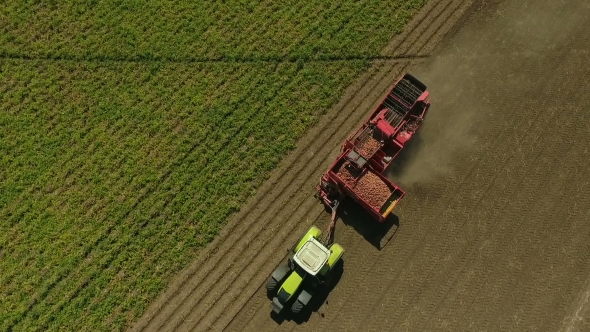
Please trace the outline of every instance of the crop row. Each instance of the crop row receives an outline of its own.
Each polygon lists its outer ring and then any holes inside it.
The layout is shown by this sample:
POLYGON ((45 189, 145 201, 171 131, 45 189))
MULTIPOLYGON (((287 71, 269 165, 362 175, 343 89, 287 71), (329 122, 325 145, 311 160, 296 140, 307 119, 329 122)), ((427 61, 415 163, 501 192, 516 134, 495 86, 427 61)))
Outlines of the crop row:
POLYGON ((230 64, 203 65, 193 68, 174 65, 140 69, 131 65, 114 64, 112 68, 84 67, 66 62, 44 64, 45 70, 29 80, 26 71, 36 71, 25 61, 5 61, 1 85, 11 85, 1 102, 16 111, 2 115, 2 123, 6 124, 4 154, 5 176, 1 189, 7 194, 0 209, 6 220, 0 227, 2 304, 2 328, 14 325, 19 328, 66 326, 76 329, 91 323, 108 330, 128 324, 165 285, 170 275, 194 256, 200 247, 210 241, 224 221, 248 197, 300 135, 337 97, 346 81, 358 73, 364 63, 309 64, 302 66, 287 63, 274 65, 230 64), (152 73, 141 86, 133 86, 130 77, 142 77, 144 70, 152 73), (184 84, 181 80, 196 76, 204 78, 199 84, 184 84), (34 107, 26 93, 45 102, 34 107), (168 96, 154 97, 165 90, 168 96))
POLYGON ((243 1, 239 0, 206 2, 164 1, 146 3, 139 1, 85 1, 73 5, 69 3, 35 2, 25 4, 21 1, 12 0, 0 7, 0 21, 4 22, 0 36, 0 53, 9 56, 90 59, 159 59, 175 60, 238 59, 332 58, 356 56, 372 56, 395 34, 399 32, 411 14, 423 4, 426 0, 388 1, 377 0, 305 1, 243 1))

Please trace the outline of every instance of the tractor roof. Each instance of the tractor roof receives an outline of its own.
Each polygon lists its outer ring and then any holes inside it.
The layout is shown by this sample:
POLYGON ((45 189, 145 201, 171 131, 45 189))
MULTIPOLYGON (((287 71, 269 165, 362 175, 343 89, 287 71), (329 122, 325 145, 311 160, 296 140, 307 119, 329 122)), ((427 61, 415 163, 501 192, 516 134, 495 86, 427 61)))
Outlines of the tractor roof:
POLYGON ((327 261, 330 255, 330 251, 314 238, 310 238, 293 257, 294 261, 302 268, 308 273, 312 275, 316 275, 324 265, 327 261))

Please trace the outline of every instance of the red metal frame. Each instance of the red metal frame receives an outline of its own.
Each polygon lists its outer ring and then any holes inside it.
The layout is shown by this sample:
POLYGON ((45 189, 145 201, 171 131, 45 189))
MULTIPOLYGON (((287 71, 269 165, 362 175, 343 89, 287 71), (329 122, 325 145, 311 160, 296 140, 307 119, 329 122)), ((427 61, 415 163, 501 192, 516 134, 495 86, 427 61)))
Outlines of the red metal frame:
POLYGON ((428 97, 429 93, 425 85, 411 75, 407 73, 398 79, 378 106, 358 129, 346 139, 341 148, 341 153, 330 167, 322 176, 318 187, 316 197, 329 207, 333 207, 335 202, 345 196, 350 197, 363 207, 376 219, 380 222, 384 222, 397 203, 405 196, 405 192, 394 183, 386 178, 383 174, 421 125, 428 111, 430 104, 428 97), (383 206, 378 209, 371 206, 337 175, 337 170, 347 161, 353 164, 362 172, 373 172, 392 190, 392 194, 383 206), (357 159, 359 141, 364 139, 369 135, 381 142, 380 148, 371 157, 357 159), (351 151, 354 158, 350 157, 351 151))

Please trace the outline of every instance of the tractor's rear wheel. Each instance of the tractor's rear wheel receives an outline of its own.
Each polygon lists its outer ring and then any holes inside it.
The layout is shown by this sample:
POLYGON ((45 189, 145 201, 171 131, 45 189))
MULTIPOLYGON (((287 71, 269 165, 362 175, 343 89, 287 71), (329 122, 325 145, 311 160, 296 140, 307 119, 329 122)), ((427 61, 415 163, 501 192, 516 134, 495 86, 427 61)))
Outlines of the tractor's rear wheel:
POLYGON ((305 306, 299 301, 295 301, 293 304, 291 309, 293 314, 299 314, 303 308, 305 306))

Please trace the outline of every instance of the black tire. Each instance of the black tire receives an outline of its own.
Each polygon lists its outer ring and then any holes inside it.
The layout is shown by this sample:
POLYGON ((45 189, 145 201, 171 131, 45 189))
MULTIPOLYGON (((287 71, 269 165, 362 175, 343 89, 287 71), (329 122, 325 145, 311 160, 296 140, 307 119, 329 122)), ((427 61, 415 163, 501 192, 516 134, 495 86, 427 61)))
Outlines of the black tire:
POLYGON ((297 301, 294 302, 291 308, 292 313, 296 315, 300 313, 304 306, 301 302, 297 300, 297 301))
POLYGON ((278 286, 279 283, 272 277, 268 280, 268 281, 266 285, 267 293, 270 295, 276 293, 278 286))

